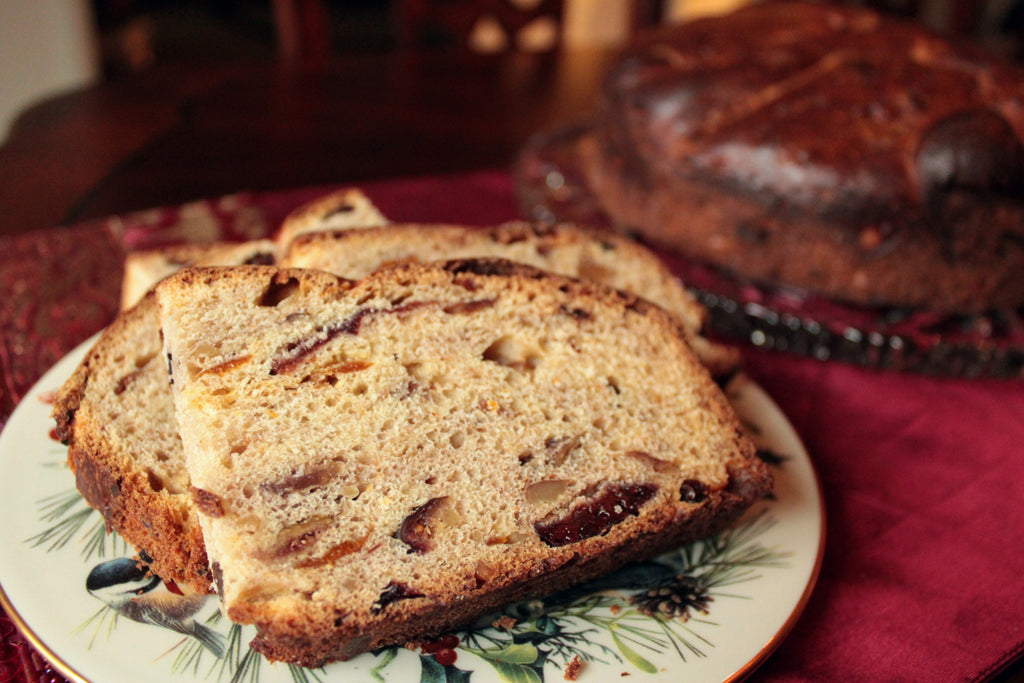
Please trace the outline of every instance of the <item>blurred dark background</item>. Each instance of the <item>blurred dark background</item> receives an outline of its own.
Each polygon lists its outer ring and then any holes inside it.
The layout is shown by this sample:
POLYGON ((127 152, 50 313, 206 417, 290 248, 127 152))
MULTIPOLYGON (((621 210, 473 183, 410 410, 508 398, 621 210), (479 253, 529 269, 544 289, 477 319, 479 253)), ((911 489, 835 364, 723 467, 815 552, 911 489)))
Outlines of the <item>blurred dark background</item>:
MULTIPOLYGON (((279 2, 270 0, 91 0, 102 47, 103 74, 107 78, 146 68, 159 61, 196 61, 276 58, 282 48, 282 30, 292 29, 306 41, 321 41, 305 49, 326 50, 335 55, 387 51, 406 47, 415 39, 418 46, 440 49, 452 47, 451 29, 437 22, 433 25, 415 14, 431 4, 448 12, 475 2, 463 0, 404 1, 400 0, 328 0, 279 2), (282 12, 292 12, 291 27, 282 12), (409 26, 419 20, 423 25, 409 26)), ((859 3, 918 20, 941 32, 975 38, 993 50, 1019 56, 1019 37, 1024 34, 1024 4, 1016 0, 882 0, 859 3)), ((664 0, 660 2, 642 2, 636 12, 645 21, 668 21, 687 15, 686 3, 664 0)), ((735 6, 739 2, 690 2, 690 7, 699 6, 696 11, 714 11, 715 6, 735 6)), ((509 4, 536 5, 537 0, 512 0, 509 4)), ((580 0, 583 4, 604 2, 608 0, 580 0)))
MULTIPOLYGON (((102 48, 103 73, 109 77, 146 68, 158 61, 259 60, 276 58, 279 47, 275 9, 271 0, 92 0, 102 48)), ((316 29, 329 39, 331 49, 340 54, 347 52, 387 51, 397 46, 397 20, 392 3, 382 0, 336 0, 319 3, 323 11, 322 22, 316 29)), ((298 2, 294 6, 301 11, 303 3, 298 2)))
MULTIPOLYGON (((578 119, 588 109, 614 51, 642 28, 728 11, 752 0, 45 0, 0 0, 0 178, 0 233, 29 230, 250 189, 263 190, 508 166, 531 134, 578 119)), ((1023 0, 849 0, 918 21, 942 33, 975 39, 988 49, 1019 58, 1023 0)))
MULTIPOLYGON (((166 64, 205 66, 271 61, 292 66, 311 66, 349 55, 378 54, 399 51, 466 48, 466 37, 480 27, 485 51, 498 52, 518 44, 499 35, 502 27, 524 27, 518 15, 555 17, 553 27, 535 34, 547 39, 545 49, 557 45, 571 25, 584 25, 576 33, 598 32, 606 45, 612 36, 628 36, 639 27, 725 11, 749 0, 64 0, 40 3, 35 0, 3 0, 0 4, 0 144, 4 140, 7 123, 22 109, 47 97, 74 88, 135 74, 166 64), (497 16, 499 28, 476 26, 491 15, 497 16)), ((992 50, 1018 58, 1024 29, 1024 0, 850 0, 919 21, 940 32, 973 38, 992 50)))

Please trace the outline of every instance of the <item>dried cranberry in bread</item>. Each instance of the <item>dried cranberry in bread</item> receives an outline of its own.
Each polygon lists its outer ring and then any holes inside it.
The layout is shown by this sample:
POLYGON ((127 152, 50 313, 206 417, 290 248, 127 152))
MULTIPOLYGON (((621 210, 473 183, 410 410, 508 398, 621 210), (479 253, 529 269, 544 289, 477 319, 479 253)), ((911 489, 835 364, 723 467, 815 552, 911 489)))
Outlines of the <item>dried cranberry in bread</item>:
POLYGON ((97 341, 55 397, 53 409, 57 435, 69 448, 68 460, 78 488, 87 502, 102 514, 108 530, 115 530, 128 542, 140 550, 156 575, 207 593, 212 583, 197 513, 189 494, 189 480, 179 437, 160 334, 158 307, 152 292, 131 309, 120 314, 101 334, 97 341))
POLYGON ((442 632, 518 598, 553 591, 720 529, 771 488, 771 477, 721 391, 691 350, 675 317, 645 301, 598 284, 560 277, 508 261, 467 260, 428 265, 410 264, 383 269, 356 283, 311 270, 252 267, 186 269, 157 287, 183 445, 208 550, 227 617, 259 628, 253 647, 271 658, 310 665, 442 632))
POLYGON ((636 230, 653 243, 709 262, 743 278, 807 290, 848 302, 960 312, 1020 307, 1024 301, 1024 72, 1017 66, 991 58, 968 46, 943 40, 917 25, 885 17, 867 9, 823 3, 764 2, 718 17, 696 20, 646 37, 624 55, 608 75, 591 130, 578 147, 579 169, 601 209, 619 226, 636 230))
POLYGON ((734 373, 739 363, 738 351, 711 342, 701 335, 708 312, 651 251, 632 240, 610 233, 567 224, 545 225, 523 222, 513 222, 489 228, 479 228, 456 225, 392 224, 387 227, 310 233, 297 237, 282 254, 280 265, 323 270, 351 279, 362 277, 384 264, 483 257, 504 258, 563 275, 593 280, 643 297, 676 314, 690 334, 697 353, 715 376, 723 377, 734 373))

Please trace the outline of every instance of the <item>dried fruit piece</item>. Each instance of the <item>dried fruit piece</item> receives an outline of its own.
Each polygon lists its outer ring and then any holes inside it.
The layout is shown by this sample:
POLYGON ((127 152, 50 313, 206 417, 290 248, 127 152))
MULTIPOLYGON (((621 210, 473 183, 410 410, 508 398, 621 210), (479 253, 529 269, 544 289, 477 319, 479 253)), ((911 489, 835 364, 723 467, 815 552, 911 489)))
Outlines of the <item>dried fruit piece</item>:
POLYGON ((325 374, 345 374, 362 371, 372 366, 372 363, 364 360, 357 360, 345 359, 331 365, 330 367, 325 369, 325 374))
POLYGON ((392 580, 385 588, 371 606, 370 610, 371 614, 376 615, 383 611, 388 605, 400 600, 421 597, 425 594, 414 591, 406 584, 392 580))
POLYGON ((312 467, 304 472, 281 478, 275 481, 262 483, 259 488, 263 492, 274 495, 285 495, 307 489, 324 484, 332 480, 337 471, 333 464, 319 467, 312 467))
POLYGON ((680 498, 682 502, 691 503, 698 503, 702 502, 707 498, 708 492, 708 487, 701 481, 693 478, 683 481, 680 487, 680 498))
POLYGON ((450 314, 472 314, 491 307, 495 304, 496 299, 490 298, 448 304, 443 307, 444 312, 450 314))
POLYGON ((130 384, 136 380, 141 374, 141 369, 138 369, 127 374, 119 379, 114 388, 114 394, 120 396, 128 388, 130 384))
POLYGON ((535 531, 544 543, 552 547, 559 547, 607 533, 612 527, 630 516, 637 515, 641 506, 652 498, 659 488, 652 484, 612 484, 603 488, 597 497, 575 506, 566 516, 559 518, 546 518, 535 523, 535 531))
POLYGON ((224 361, 218 364, 202 370, 199 374, 204 375, 210 374, 219 375, 223 375, 234 369, 242 366, 250 360, 250 356, 246 355, 224 361))
POLYGON ((447 500, 447 496, 431 498, 431 499, 414 509, 412 513, 404 519, 396 535, 400 540, 410 546, 410 552, 422 553, 430 551, 433 546, 433 539, 442 507, 447 500))
POLYGON ((265 560, 278 559, 301 552, 312 546, 323 532, 331 523, 331 518, 326 516, 318 516, 286 528, 279 535, 280 540, 272 548, 258 550, 252 554, 258 559, 265 560))
POLYGON ((367 307, 358 310, 346 319, 338 323, 319 330, 319 336, 292 341, 285 346, 283 353, 272 361, 271 375, 284 374, 291 372, 301 365, 305 360, 328 342, 341 335, 358 335, 362 324, 366 318, 382 314, 401 314, 439 302, 421 301, 407 303, 384 309, 373 307, 367 307))
POLYGON ((222 517, 225 513, 224 504, 221 497, 203 489, 193 486, 191 489, 191 494, 194 502, 201 512, 211 517, 217 518, 222 517))
POLYGON ((334 545, 326 551, 323 555, 298 562, 296 566, 303 568, 316 567, 328 564, 332 564, 339 559, 362 549, 368 537, 368 535, 361 538, 348 540, 334 545))

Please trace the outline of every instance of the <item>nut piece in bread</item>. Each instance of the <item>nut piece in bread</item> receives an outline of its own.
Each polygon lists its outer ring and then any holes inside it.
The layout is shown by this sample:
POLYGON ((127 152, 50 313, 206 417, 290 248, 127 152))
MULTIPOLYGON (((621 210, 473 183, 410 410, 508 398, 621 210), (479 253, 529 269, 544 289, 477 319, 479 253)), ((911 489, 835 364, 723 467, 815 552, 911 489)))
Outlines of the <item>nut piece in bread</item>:
POLYGON ((642 299, 594 283, 565 278, 501 259, 386 267, 356 283, 317 271, 255 267, 188 269, 162 282, 156 291, 191 486, 226 615, 259 630, 252 646, 271 658, 309 666, 445 631, 517 598, 554 591, 723 528, 771 488, 771 477, 723 394, 692 351, 676 318, 642 299))

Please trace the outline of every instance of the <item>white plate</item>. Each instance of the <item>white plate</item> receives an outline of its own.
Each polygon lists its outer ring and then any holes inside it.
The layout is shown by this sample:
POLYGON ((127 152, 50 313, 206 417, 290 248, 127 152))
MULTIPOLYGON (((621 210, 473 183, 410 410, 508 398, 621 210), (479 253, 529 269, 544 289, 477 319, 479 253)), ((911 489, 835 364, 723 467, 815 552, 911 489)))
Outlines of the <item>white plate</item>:
MULTIPOLYGON (((729 395, 765 453, 777 455, 775 497, 758 504, 730 531, 604 578, 596 588, 564 594, 558 599, 510 606, 500 628, 482 625, 426 648, 438 652, 393 648, 313 670, 268 663, 245 646, 252 634, 220 619, 215 598, 204 598, 195 615, 177 623, 193 634, 203 634, 209 646, 204 648, 196 636, 133 620, 85 589, 87 576, 99 566, 133 554, 117 536, 104 536, 101 517, 78 496, 66 464, 66 449, 53 439, 49 399, 82 358, 91 341, 77 348, 47 373, 19 405, 0 437, 0 500, 4 501, 0 531, 0 601, 31 642, 65 675, 76 682, 135 683, 142 677, 172 681, 283 681, 520 682, 565 680, 566 667, 576 658, 582 664, 577 680, 587 683, 619 681, 628 674, 644 681, 717 681, 741 679, 765 659, 788 633, 811 593, 822 558, 824 521, 819 485, 805 449, 780 410, 758 386, 741 375, 729 387, 729 395), (688 610, 670 617, 645 615, 637 598, 660 588, 666 589, 651 605, 676 597, 688 610)), ((136 600, 169 603, 181 600, 159 585, 136 600)))

